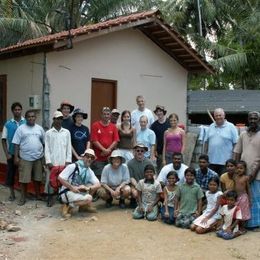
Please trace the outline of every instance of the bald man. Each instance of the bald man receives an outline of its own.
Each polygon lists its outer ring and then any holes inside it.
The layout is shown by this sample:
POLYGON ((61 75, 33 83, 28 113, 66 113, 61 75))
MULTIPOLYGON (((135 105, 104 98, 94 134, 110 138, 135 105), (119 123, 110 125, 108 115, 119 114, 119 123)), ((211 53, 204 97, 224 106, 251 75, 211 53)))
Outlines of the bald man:
POLYGON ((214 112, 214 116, 215 122, 211 124, 206 134, 205 152, 209 157, 209 168, 221 175, 225 169, 225 162, 232 157, 233 148, 237 142, 238 138, 238 132, 236 128, 232 123, 228 122, 225 118, 225 111, 221 108, 217 108, 214 112))

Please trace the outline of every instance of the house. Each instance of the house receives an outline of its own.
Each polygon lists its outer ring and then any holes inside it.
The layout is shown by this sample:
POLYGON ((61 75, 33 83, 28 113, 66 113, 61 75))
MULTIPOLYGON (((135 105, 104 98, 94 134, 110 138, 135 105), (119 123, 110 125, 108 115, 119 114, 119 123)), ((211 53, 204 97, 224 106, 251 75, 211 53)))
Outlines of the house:
MULTIPOLYGON (((153 109, 158 104, 164 105, 169 112, 174 112, 178 114, 181 122, 186 123, 186 115, 187 79, 188 73, 213 73, 213 68, 182 38, 180 34, 163 20, 159 11, 155 10, 132 14, 96 24, 84 26, 79 28, 25 41, 16 45, 0 49, 0 72, 1 110, 0 124, 2 125, 5 119, 11 116, 9 109, 13 101, 18 101, 22 103, 25 111, 30 108, 34 108, 38 113, 38 121, 46 130, 50 126, 52 113, 58 108, 61 101, 67 99, 72 103, 88 112, 89 118, 85 124, 90 125, 90 123, 99 118, 100 108, 104 106, 116 107, 121 111, 125 109, 133 110, 136 106, 135 100, 136 96, 141 94, 145 96, 147 107, 153 109)), ((2 155, 0 161, 4 161, 2 155)))
POLYGON ((223 108, 226 114, 227 120, 237 125, 246 124, 247 120, 248 112, 253 111, 260 111, 260 90, 209 90, 205 91, 188 91, 188 119, 191 124, 203 124, 208 125, 212 123, 207 111, 208 110, 213 114, 215 108, 223 108))

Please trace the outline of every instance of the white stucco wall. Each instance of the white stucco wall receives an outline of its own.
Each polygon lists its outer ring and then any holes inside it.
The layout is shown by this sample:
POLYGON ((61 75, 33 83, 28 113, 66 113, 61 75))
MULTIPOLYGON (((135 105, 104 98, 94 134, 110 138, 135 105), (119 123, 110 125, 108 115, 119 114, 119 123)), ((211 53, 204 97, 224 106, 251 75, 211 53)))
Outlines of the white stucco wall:
POLYGON ((144 95, 147 107, 153 110, 157 104, 165 105, 169 113, 174 112, 178 114, 181 122, 186 123, 186 100, 187 78, 187 71, 138 30, 130 29, 120 32, 116 32, 79 42, 75 44, 73 49, 61 52, 52 52, 47 54, 48 62, 48 75, 51 86, 51 111, 53 111, 58 107, 61 100, 68 99, 77 106, 81 107, 90 114, 91 99, 91 78, 98 78, 116 80, 118 81, 118 97, 117 95, 118 109, 121 111, 125 109, 133 110, 136 106, 135 99, 136 95, 144 95))
MULTIPOLYGON (((33 55, 1 61, 0 62, 0 75, 5 74, 7 75, 7 119, 13 116, 12 115, 10 108, 13 102, 20 102, 23 107, 23 112, 29 109, 29 95, 42 95, 43 67, 43 54, 37 54, 33 55)), ((0 145, 0 162, 4 162, 5 160, 3 153, 2 145, 0 145)), ((41 113, 37 113, 37 122, 41 124, 41 113)))
MULTIPOLYGON (((47 53, 47 72, 50 85, 50 110, 51 114, 58 108, 61 101, 67 99, 76 106, 80 107, 87 111, 90 116, 91 96, 91 78, 97 78, 115 80, 118 82, 117 94, 117 108, 121 111, 125 109, 133 110, 136 106, 135 99, 137 95, 144 95, 147 107, 153 110, 157 104, 164 105, 167 109, 169 113, 174 112, 178 114, 180 118, 180 122, 186 123, 186 107, 187 71, 138 30, 131 29, 119 32, 116 32, 79 42, 75 43, 73 49, 64 51, 54 52, 47 53)), ((14 101, 18 101, 22 103, 25 111, 29 108, 28 99, 28 95, 42 95, 43 64, 43 54, 37 54, 24 57, 7 60, 0 62, 0 74, 7 74, 7 99, 8 119, 11 115, 10 110, 10 106, 14 101)), ((3 152, 1 147, 0 161, 3 162, 3 152)), ((90 118, 85 123, 89 127, 90 118)), ((41 123, 41 114, 38 118, 38 122, 41 123)))

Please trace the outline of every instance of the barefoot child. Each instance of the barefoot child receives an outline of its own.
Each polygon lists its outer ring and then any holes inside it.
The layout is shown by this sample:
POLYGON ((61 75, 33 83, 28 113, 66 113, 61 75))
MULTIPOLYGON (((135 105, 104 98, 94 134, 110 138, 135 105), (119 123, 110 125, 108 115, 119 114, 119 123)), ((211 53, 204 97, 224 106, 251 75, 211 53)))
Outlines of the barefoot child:
POLYGON ((207 206, 205 210, 201 216, 194 220, 192 226, 191 224, 191 229, 192 231, 196 231, 197 234, 203 234, 207 232, 212 231, 216 225, 217 221, 222 218, 221 217, 219 213, 220 207, 220 203, 221 197, 223 193, 222 192, 218 190, 219 184, 219 178, 216 176, 209 178, 208 190, 209 189, 206 193, 207 206))
POLYGON ((220 180, 221 184, 221 188, 223 192, 227 191, 228 190, 234 190, 235 186, 234 177, 235 177, 236 167, 236 161, 232 159, 230 159, 226 161, 226 168, 227 172, 221 175, 220 180))
POLYGON ((225 205, 221 208, 220 213, 222 216, 223 225, 222 225, 221 229, 216 232, 216 235, 226 240, 232 239, 242 234, 239 230, 239 223, 242 218, 242 216, 240 208, 236 205, 237 193, 234 191, 227 191, 226 196, 227 205, 225 205))
POLYGON ((134 210, 133 214, 133 218, 136 219, 146 218, 147 220, 152 221, 156 220, 158 215, 158 205, 157 205, 160 199, 160 194, 162 191, 160 183, 156 180, 154 180, 155 169, 154 169, 153 165, 147 165, 144 170, 144 179, 141 179, 138 183, 136 187, 136 188, 138 192, 138 199, 137 197, 138 204, 137 208, 134 210))
POLYGON ((240 161, 237 163, 237 167, 235 179, 235 189, 238 195, 236 205, 240 207, 242 215, 242 219, 240 222, 240 231, 245 234, 246 230, 245 227, 246 221, 250 219, 251 218, 250 203, 250 195, 249 180, 249 176, 246 175, 246 164, 244 161, 240 161))
POLYGON ((203 193, 199 185, 195 181, 194 183, 196 173, 194 169, 190 167, 186 169, 184 173, 186 181, 178 187, 176 192, 176 196, 174 208, 174 216, 176 217, 175 224, 178 227, 185 228, 189 228, 195 218, 201 214, 203 193))
POLYGON ((178 186, 176 184, 179 180, 177 172, 171 171, 167 174, 167 183, 168 183, 164 188, 163 190, 164 194, 164 201, 163 206, 161 209, 161 213, 162 219, 165 223, 169 224, 173 224, 174 222, 174 200, 176 191, 178 186))

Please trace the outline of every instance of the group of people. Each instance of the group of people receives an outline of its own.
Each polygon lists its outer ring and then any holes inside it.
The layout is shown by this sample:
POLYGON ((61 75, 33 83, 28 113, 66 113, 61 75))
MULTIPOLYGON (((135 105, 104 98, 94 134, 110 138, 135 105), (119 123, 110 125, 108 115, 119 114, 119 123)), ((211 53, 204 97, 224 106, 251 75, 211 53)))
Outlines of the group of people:
POLYGON ((35 111, 27 110, 23 119, 22 115, 22 105, 16 102, 11 107, 13 118, 7 121, 2 131, 2 142, 7 161, 8 168, 6 182, 10 189, 10 200, 15 200, 14 185, 14 176, 18 166, 21 195, 18 205, 25 205, 27 196, 27 185, 33 180, 35 189, 36 199, 41 199, 40 188, 44 171, 46 175, 45 191, 48 195, 48 206, 52 206, 54 192, 48 180, 53 171, 59 171, 58 180, 61 186, 58 194, 63 202, 62 215, 68 219, 76 208, 82 211, 94 212, 93 201, 99 198, 104 200, 106 207, 111 207, 114 200, 118 200, 120 208, 126 208, 126 200, 129 200, 129 206, 134 208, 133 218, 138 219, 157 220, 159 212, 164 223, 174 224, 178 227, 189 228, 199 234, 214 230, 218 227, 217 235, 227 240, 244 233, 246 227, 255 228, 260 226, 260 141, 259 112, 250 112, 248 117, 249 127, 239 137, 236 127, 226 120, 224 110, 220 108, 214 111, 215 122, 210 125, 205 138, 205 153, 199 157, 199 168, 195 170, 181 162, 186 145, 185 127, 179 123, 178 115, 173 113, 166 117, 167 112, 164 106, 157 105, 153 112, 157 117, 156 121, 151 110, 145 107, 144 96, 136 96, 137 108, 131 112, 127 110, 123 111, 119 122, 120 112, 116 109, 111 110, 107 107, 102 107, 100 120, 92 124, 90 129, 82 123, 89 116, 82 109, 76 108, 67 101, 63 101, 58 109, 53 114, 52 127, 45 132, 41 126, 37 124, 35 111), (224 223, 218 226, 221 215, 224 223))

